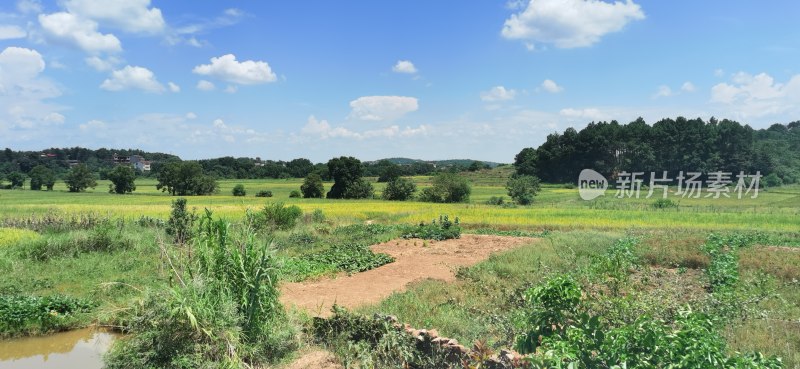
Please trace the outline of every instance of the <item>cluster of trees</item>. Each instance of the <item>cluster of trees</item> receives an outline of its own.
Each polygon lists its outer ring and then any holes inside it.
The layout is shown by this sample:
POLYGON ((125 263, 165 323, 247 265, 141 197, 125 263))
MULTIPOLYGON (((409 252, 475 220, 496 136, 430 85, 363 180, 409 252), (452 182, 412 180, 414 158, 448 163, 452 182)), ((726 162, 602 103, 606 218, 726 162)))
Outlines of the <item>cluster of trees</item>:
POLYGON ((555 133, 548 136, 546 142, 536 148, 525 148, 516 155, 514 165, 518 174, 538 176, 543 181, 553 183, 568 183, 576 181, 581 170, 587 168, 593 169, 609 178, 614 178, 619 172, 657 172, 668 171, 669 178, 675 178, 679 171, 696 171, 704 173, 719 171, 753 174, 758 170, 763 175, 778 179, 782 183, 794 183, 800 179, 800 122, 793 122, 786 125, 776 124, 766 129, 756 130, 731 120, 718 120, 713 118, 706 122, 701 119, 688 119, 680 117, 676 119, 663 119, 650 126, 641 118, 627 124, 620 124, 616 121, 591 123, 580 132, 570 127, 561 134, 555 133))
POLYGON ((51 169, 57 178, 62 178, 71 167, 69 161, 76 161, 87 166, 91 172, 101 174, 101 180, 106 178, 102 175, 114 168, 113 155, 126 156, 139 155, 155 162, 163 162, 171 160, 178 160, 177 156, 168 154, 129 149, 109 149, 103 148, 95 150, 78 147, 71 148, 51 148, 40 151, 14 151, 6 147, 0 154, 0 176, 7 176, 15 172, 23 173, 29 176, 32 169, 38 166, 43 166, 51 169))

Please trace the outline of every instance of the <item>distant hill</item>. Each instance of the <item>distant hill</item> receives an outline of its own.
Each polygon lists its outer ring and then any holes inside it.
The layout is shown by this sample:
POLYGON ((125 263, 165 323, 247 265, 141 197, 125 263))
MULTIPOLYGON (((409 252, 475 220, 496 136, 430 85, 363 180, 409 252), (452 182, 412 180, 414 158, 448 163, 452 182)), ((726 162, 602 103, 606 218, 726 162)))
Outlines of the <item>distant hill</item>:
MULTIPOLYGON (((494 162, 478 160, 466 159, 433 160, 426 160, 406 158, 387 158, 382 160, 386 160, 396 164, 402 165, 406 165, 416 163, 429 163, 434 164, 438 167, 444 167, 456 165, 464 166, 468 166, 475 161, 483 163, 493 168, 503 164, 494 162)), ((377 160, 373 162, 377 162, 381 160, 377 160)))

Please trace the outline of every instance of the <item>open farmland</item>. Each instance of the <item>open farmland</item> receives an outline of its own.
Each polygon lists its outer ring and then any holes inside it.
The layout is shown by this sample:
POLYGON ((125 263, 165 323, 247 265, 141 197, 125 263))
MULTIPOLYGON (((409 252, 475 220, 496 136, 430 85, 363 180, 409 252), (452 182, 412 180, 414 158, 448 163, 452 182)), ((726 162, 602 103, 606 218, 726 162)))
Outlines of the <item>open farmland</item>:
MULTIPOLYGON (((388 314, 411 327, 433 329, 439 334, 488 352, 520 347, 519 338, 526 331, 532 286, 546 286, 556 278, 569 278, 582 290, 581 311, 599 316, 613 333, 642 317, 684 325, 686 309, 701 312, 719 320, 703 339, 728 346, 727 354, 756 351, 781 357, 786 368, 800 366, 800 314, 797 281, 800 276, 800 236, 798 229, 800 186, 785 186, 761 192, 757 199, 674 199, 676 206, 656 208, 655 199, 615 198, 612 190, 594 201, 581 201, 576 189, 561 185, 544 185, 531 206, 486 204, 491 197, 506 196, 505 184, 512 172, 507 166, 489 170, 462 174, 473 186, 468 203, 440 204, 412 201, 299 199, 288 196, 303 183, 299 180, 222 180, 217 195, 188 197, 188 207, 201 217, 207 208, 217 220, 231 222, 230 238, 242 241, 245 229, 267 205, 297 206, 302 213, 296 224, 258 231, 255 246, 271 238, 275 267, 288 317, 268 335, 275 366, 290 366, 310 360, 324 350, 334 354, 322 354, 332 367, 378 362, 388 365, 403 361, 389 353, 353 351, 355 347, 370 347, 370 343, 346 335, 361 324, 374 325, 371 316, 388 314), (456 218, 462 231, 493 236, 464 236, 472 244, 460 251, 459 240, 440 241, 416 239, 416 223, 438 220, 443 213, 456 218), (715 251, 707 251, 712 243, 735 244, 733 263, 718 267, 715 251), (463 251, 480 245, 481 237, 496 237, 507 245, 474 253, 463 251), (313 315, 327 316, 331 324, 340 324, 334 333, 319 325, 313 315), (240 198, 230 193, 237 184, 243 184, 248 195, 240 198), (328 309, 338 300, 353 312, 328 309), (253 197, 258 190, 272 190, 272 198, 253 197), (346 288, 350 279, 362 284, 365 288, 346 288), (391 273, 406 276, 394 282, 391 273)), ((136 309, 162 290, 172 288, 183 267, 185 246, 172 246, 172 236, 164 231, 176 198, 156 190, 154 180, 139 179, 134 194, 109 195, 104 181, 83 193, 71 193, 59 185, 52 191, 1 190, 0 267, 6 277, 0 283, 0 293, 34 298, 26 304, 42 304, 38 296, 59 296, 70 309, 63 318, 36 324, 4 326, 3 336, 36 335, 94 325, 136 334, 136 309)), ((420 352, 415 365, 438 368, 443 358, 420 352)), ((430 186, 431 177, 417 176, 412 179, 421 189, 430 186)), ((391 332, 378 323, 375 334, 389 339, 391 332)), ((396 349, 415 350, 401 339, 396 349)), ((379 195, 386 185, 371 179, 379 195)))
MULTIPOLYGON (((713 230, 717 229, 736 230, 795 231, 800 213, 800 186, 789 186, 763 192, 756 198, 671 198, 678 203, 678 208, 658 209, 653 207, 654 198, 615 198, 613 190, 608 190, 604 196, 592 201, 581 201, 575 189, 544 185, 533 206, 510 208, 486 205, 485 201, 493 196, 507 196, 504 186, 510 171, 506 167, 472 176, 473 191, 468 204, 434 204, 414 201, 396 202, 377 200, 356 200, 332 201, 321 199, 289 198, 290 191, 299 189, 302 181, 297 179, 277 180, 221 180, 219 194, 192 198, 191 207, 212 209, 216 215, 236 219, 248 209, 257 209, 269 202, 280 202, 298 206, 305 211, 320 209, 333 219, 344 221, 375 221, 411 223, 435 218, 442 214, 457 214, 468 227, 490 226, 503 228, 544 229, 621 229, 638 228, 649 229, 669 227, 683 229, 713 230), (244 184, 249 196, 237 197, 231 196, 231 189, 237 184, 244 184), (272 190, 274 197, 266 199, 252 196, 261 189, 272 190)), ((157 190, 155 180, 141 179, 136 181, 137 189, 132 195, 118 196, 107 193, 108 181, 98 181, 98 186, 83 193, 68 193, 61 183, 52 192, 0 191, 0 216, 13 217, 59 212, 70 213, 94 213, 135 220, 144 215, 165 219, 169 213, 172 197, 157 190)), ((429 177, 413 177, 414 181, 423 189, 429 182, 429 177)), ((375 182, 376 194, 381 192, 385 184, 375 182)), ((325 183, 327 189, 332 183, 325 183)))

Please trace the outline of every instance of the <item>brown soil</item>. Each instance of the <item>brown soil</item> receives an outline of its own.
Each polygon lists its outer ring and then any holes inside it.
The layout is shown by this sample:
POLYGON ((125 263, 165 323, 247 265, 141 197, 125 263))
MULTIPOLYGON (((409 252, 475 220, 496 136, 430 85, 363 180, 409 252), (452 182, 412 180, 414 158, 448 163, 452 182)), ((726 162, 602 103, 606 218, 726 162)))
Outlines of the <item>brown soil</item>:
POLYGON ((319 349, 312 349, 309 351, 304 353, 295 361, 282 368, 285 369, 343 369, 343 366, 338 363, 338 361, 332 353, 319 349))
POLYGON ((455 268, 472 265, 487 258, 493 253, 511 249, 536 240, 531 238, 477 235, 464 235, 459 239, 440 241, 425 241, 418 239, 396 240, 372 246, 373 251, 386 253, 396 258, 394 262, 375 269, 348 276, 342 275, 334 279, 285 284, 281 286, 281 302, 287 306, 293 305, 316 316, 328 316, 333 303, 349 308, 380 302, 394 292, 403 291, 409 283, 428 278, 450 281, 455 279, 455 268))

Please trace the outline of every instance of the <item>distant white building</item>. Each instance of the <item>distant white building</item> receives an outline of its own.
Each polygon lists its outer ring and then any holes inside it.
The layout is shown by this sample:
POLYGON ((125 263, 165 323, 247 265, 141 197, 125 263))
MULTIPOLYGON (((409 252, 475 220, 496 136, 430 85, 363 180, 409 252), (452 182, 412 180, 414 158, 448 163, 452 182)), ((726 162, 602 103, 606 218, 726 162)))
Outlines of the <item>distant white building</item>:
POLYGON ((151 170, 151 161, 144 160, 143 156, 138 155, 134 155, 130 157, 130 162, 133 166, 135 170, 136 169, 143 172, 146 172, 151 170))

